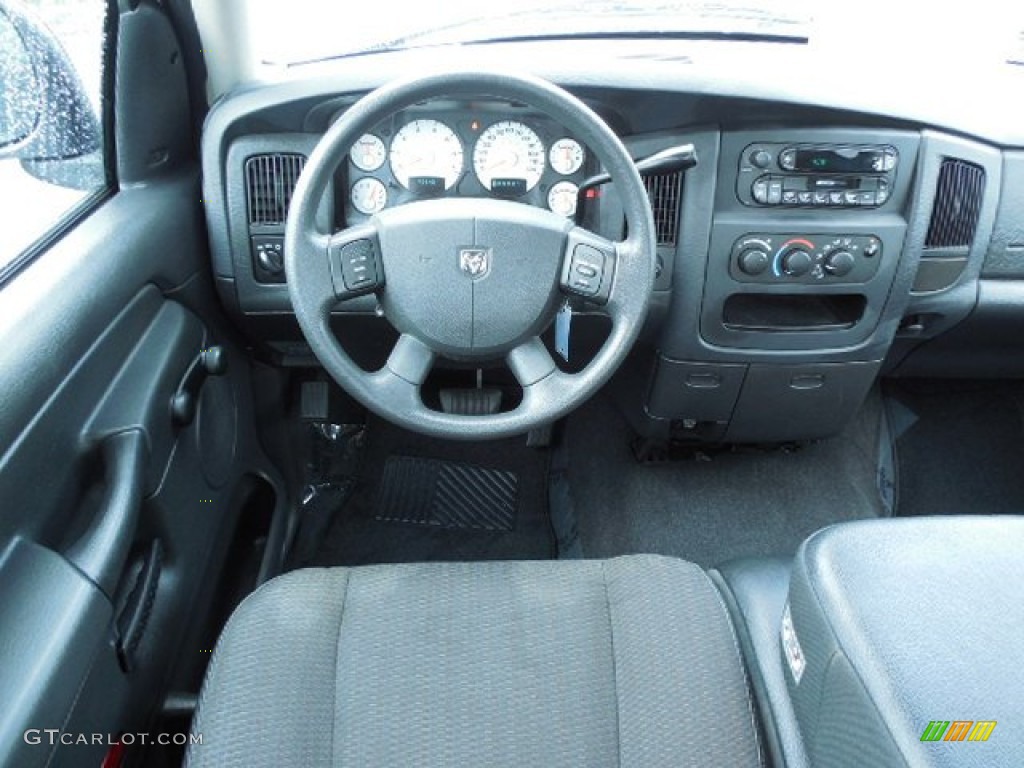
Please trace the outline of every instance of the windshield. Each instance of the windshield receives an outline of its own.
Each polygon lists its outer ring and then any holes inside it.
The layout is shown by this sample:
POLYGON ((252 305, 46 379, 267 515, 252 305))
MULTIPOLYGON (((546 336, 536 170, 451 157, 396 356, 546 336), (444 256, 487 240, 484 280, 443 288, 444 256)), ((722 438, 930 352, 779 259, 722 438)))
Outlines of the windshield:
MULTIPOLYGON (((851 3, 798 0, 725 0, 712 3, 681 0, 506 0, 500 4, 476 0, 447 0, 435 3, 400 0, 375 0, 355 6, 335 0, 241 0, 245 13, 232 19, 244 20, 247 57, 251 70, 286 68, 334 58, 367 55, 390 50, 513 40, 621 37, 769 42, 807 45, 832 58, 837 51, 856 52, 856 61, 882 50, 894 66, 904 66, 921 57, 944 69, 960 62, 1000 64, 1024 61, 1024 11, 1019 4, 995 0, 922 4, 872 0, 851 3)), ((223 0, 202 0, 220 15, 223 0)), ((849 63, 849 57, 835 60, 849 63)))
POLYGON ((256 46, 261 63, 280 66, 401 48, 515 39, 618 36, 685 37, 724 37, 740 39, 764 39, 798 43, 806 42, 811 20, 808 0, 769 0, 741 2, 681 2, 677 0, 600 0, 559 2, 555 0, 509 0, 503 3, 485 3, 478 0, 447 0, 443 3, 412 3, 407 0, 375 0, 349 19, 339 18, 337 0, 289 0, 286 11, 275 0, 258 0, 250 9, 256 46), (317 18, 325 23, 310 23, 317 18))

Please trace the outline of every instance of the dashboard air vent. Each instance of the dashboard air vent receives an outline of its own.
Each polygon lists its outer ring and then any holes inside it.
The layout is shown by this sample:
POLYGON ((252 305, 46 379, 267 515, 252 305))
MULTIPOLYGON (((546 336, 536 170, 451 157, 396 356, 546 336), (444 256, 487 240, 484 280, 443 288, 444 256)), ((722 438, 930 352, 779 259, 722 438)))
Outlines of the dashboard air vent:
POLYGON ((251 225, 277 225, 284 224, 295 187, 306 160, 305 156, 298 154, 268 154, 253 156, 246 160, 245 171, 249 220, 251 225))
POLYGON ((925 243, 925 248, 953 248, 970 246, 973 241, 979 218, 986 172, 981 167, 959 159, 945 158, 941 164, 933 209, 925 243))
POLYGON ((652 207, 658 245, 673 246, 677 243, 683 172, 676 173, 647 176, 644 180, 652 207))

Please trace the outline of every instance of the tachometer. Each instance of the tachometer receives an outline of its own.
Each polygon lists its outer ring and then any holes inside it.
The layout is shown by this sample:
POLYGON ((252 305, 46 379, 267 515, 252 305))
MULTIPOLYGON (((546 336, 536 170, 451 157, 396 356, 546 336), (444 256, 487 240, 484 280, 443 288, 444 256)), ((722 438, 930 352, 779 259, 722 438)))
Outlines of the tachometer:
POLYGON ((365 177, 356 181, 351 188, 350 198, 353 206, 361 213, 368 215, 372 215, 383 209, 387 202, 387 191, 383 183, 377 179, 369 177, 365 177))
POLYGON ((378 137, 372 134, 364 134, 352 147, 350 154, 351 161, 360 171, 371 172, 377 170, 384 164, 387 152, 383 141, 378 137))
POLYGON ((549 160, 552 167, 557 173, 564 175, 570 175, 577 172, 582 166, 585 158, 583 147, 573 139, 567 137, 558 140, 550 147, 549 160))
POLYGON ((502 121, 489 126, 480 136, 474 148, 473 163, 476 174, 485 188, 493 192, 504 194, 510 192, 524 194, 537 185, 543 173, 545 165, 545 149, 538 135, 528 125, 515 121, 502 121))
POLYGON ((463 171, 463 147, 458 137, 450 127, 439 121, 431 119, 418 119, 404 125, 394 136, 391 146, 391 166, 396 179, 406 188, 429 188, 437 186, 430 182, 412 184, 410 179, 427 180, 442 179, 445 191, 454 186, 463 171))

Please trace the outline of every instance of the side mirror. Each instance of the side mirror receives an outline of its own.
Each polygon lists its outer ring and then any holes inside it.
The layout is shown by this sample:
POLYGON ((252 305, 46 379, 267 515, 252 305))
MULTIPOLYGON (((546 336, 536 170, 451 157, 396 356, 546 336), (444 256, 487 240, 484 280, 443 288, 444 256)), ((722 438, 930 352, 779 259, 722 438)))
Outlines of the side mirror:
POLYGON ((104 178, 102 133, 96 114, 64 49, 45 25, 15 3, 0 0, 0 158, 17 158, 26 172, 46 182, 76 189, 94 189, 102 185, 104 178))

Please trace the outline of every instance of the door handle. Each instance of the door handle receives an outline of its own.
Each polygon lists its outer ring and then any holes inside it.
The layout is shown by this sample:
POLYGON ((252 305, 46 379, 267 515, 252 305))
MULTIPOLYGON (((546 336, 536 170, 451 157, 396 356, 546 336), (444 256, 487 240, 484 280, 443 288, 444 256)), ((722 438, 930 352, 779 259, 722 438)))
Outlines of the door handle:
POLYGON ((67 551, 66 558, 112 599, 133 542, 143 494, 146 458, 146 440, 142 431, 137 428, 111 434, 104 438, 99 446, 104 465, 106 488, 100 508, 87 529, 67 551))

